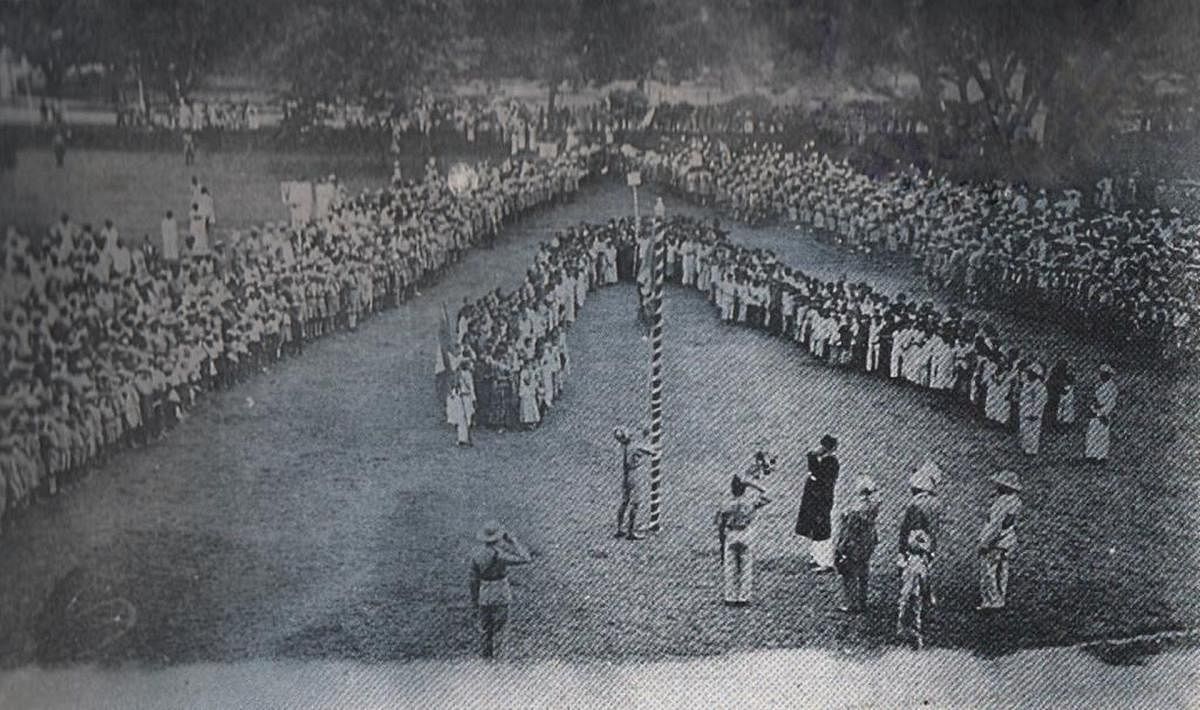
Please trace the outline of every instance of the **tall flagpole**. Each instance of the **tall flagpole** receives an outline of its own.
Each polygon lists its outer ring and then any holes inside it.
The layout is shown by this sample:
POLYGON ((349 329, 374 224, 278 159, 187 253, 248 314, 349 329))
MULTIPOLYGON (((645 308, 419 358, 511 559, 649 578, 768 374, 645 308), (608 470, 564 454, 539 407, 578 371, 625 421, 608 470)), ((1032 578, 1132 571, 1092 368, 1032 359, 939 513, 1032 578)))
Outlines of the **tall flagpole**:
POLYGON ((666 247, 663 233, 664 225, 660 219, 656 219, 653 229, 651 251, 653 266, 651 303, 652 307, 650 375, 649 381, 650 397, 650 440, 651 452, 650 465, 649 522, 645 529, 657 532, 660 528, 661 499, 663 416, 663 378, 662 373, 663 351, 663 294, 666 260, 666 247))

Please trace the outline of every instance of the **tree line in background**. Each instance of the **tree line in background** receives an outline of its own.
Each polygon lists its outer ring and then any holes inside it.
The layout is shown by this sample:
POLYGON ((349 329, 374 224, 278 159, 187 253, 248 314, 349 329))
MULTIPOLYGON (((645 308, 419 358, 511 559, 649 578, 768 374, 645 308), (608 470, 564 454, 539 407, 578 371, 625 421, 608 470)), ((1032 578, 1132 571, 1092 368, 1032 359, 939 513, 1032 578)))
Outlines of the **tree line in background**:
POLYGON ((1199 65, 1200 3, 1185 0, 254 0, 0 0, 3 39, 41 67, 53 96, 71 67, 100 65, 112 76, 173 100, 186 96, 209 71, 236 72, 283 82, 300 98, 386 101, 414 94, 423 87, 472 78, 525 77, 546 83, 552 105, 558 87, 623 79, 706 80, 721 86, 770 86, 781 88, 815 79, 864 88, 917 112, 934 145, 969 143, 1003 151, 1034 135, 1057 154, 1084 157, 1100 151, 1122 108, 1160 103, 1191 104, 1199 65))

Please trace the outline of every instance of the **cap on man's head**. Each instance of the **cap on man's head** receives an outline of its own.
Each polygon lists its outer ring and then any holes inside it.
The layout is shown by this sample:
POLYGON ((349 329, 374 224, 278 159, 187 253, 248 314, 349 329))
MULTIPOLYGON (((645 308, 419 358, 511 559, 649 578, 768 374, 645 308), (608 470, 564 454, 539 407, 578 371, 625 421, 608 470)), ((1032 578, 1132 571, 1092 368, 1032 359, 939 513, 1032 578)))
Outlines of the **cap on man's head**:
POLYGON ((498 541, 503 538, 505 532, 502 526, 497 521, 488 521, 479 531, 476 537, 480 542, 489 543, 493 543, 498 541))
POLYGON ((942 477, 942 471, 936 464, 929 460, 925 460, 913 473, 909 479, 909 484, 910 488, 931 492, 935 492, 942 477))
POLYGON ((820 445, 828 449, 835 449, 838 445, 838 440, 833 435, 825 434, 820 441, 820 445))

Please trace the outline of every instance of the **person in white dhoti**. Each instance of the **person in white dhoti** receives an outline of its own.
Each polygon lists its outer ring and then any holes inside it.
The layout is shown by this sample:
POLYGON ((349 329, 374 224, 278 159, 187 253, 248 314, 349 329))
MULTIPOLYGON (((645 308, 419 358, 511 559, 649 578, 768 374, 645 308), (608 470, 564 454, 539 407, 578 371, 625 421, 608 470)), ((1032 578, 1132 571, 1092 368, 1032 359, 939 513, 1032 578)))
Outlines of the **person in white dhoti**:
POLYGON ((179 233, 178 226, 172 211, 167 210, 161 224, 161 253, 164 260, 171 263, 178 261, 180 256, 179 245, 179 233))
POLYGON ((540 378, 531 365, 527 365, 521 371, 518 389, 520 420, 525 427, 531 429, 541 421, 541 414, 539 404, 539 387, 541 383, 540 378))
POLYGON ((1111 418, 1115 409, 1118 393, 1118 389, 1114 380, 1115 371, 1109 364, 1102 364, 1099 370, 1100 381, 1096 387, 1089 409, 1089 419, 1085 439, 1085 459, 1092 463, 1102 463, 1107 460, 1110 446, 1111 418))
POLYGON ((202 186, 199 197, 196 202, 199 206, 201 213, 205 219, 206 223, 206 234, 212 231, 216 223, 215 210, 215 204, 212 196, 206 186, 202 186))
POLYGON ((1027 381, 1021 390, 1019 402, 1019 433, 1021 449, 1026 455, 1036 455, 1039 451, 1042 423, 1047 400, 1047 392, 1042 380, 1044 371, 1041 365, 1035 363, 1027 369, 1027 381))
POLYGON ((611 239, 603 245, 603 252, 604 284, 609 285, 618 283, 617 255, 617 248, 615 243, 611 239))
POLYGON ((447 396, 446 409, 448 423, 455 425, 458 446, 471 446, 470 428, 474 414, 474 404, 463 382, 459 380, 453 384, 447 396))
POLYGON ((202 211, 198 203, 193 203, 189 217, 189 235, 192 239, 189 253, 203 255, 209 252, 208 219, 202 211))
POLYGON ((993 424, 1003 427, 1008 426, 1010 408, 1009 404, 1012 391, 1015 373, 1002 358, 988 360, 984 367, 984 376, 986 383, 984 410, 987 420, 993 424))

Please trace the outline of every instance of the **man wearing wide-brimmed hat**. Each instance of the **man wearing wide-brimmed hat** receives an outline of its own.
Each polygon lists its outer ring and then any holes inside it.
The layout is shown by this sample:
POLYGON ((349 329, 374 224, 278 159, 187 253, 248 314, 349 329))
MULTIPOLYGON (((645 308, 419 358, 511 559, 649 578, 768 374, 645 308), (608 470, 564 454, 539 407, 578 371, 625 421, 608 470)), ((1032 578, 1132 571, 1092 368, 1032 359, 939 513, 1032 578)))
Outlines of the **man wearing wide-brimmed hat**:
POLYGON ((868 574, 870 559, 878 540, 876 521, 881 504, 875 494, 879 487, 871 477, 861 476, 855 482, 856 497, 841 517, 838 540, 835 549, 835 566, 842 579, 844 600, 838 611, 849 613, 864 613, 867 609, 868 574))
POLYGON ((501 652, 504 627, 508 619, 508 611, 512 598, 507 576, 507 566, 526 564, 532 560, 530 552, 498 523, 493 521, 483 526, 476 536, 480 544, 472 553, 470 564, 470 590, 473 603, 478 610, 482 640, 481 653, 484 658, 495 658, 501 652))
POLYGON ((1005 608, 1009 571, 1009 557, 1017 544, 1016 529, 1017 517, 1021 508, 1021 502, 1018 495, 1022 489, 1018 474, 1004 469, 988 479, 994 485, 995 497, 992 503, 988 520, 980 534, 978 549, 980 557, 980 587, 981 601, 976 611, 998 610, 1005 608))

